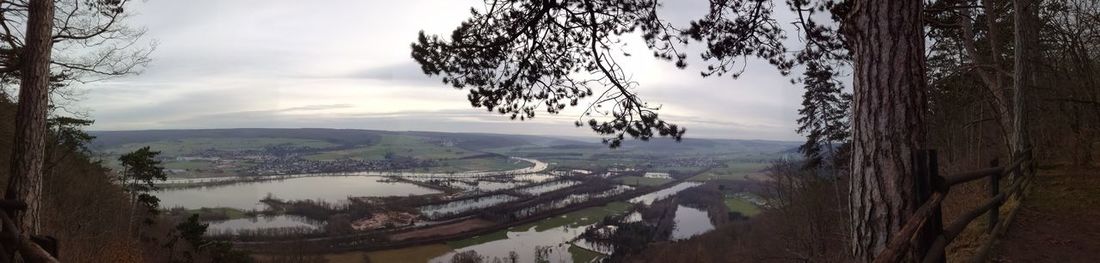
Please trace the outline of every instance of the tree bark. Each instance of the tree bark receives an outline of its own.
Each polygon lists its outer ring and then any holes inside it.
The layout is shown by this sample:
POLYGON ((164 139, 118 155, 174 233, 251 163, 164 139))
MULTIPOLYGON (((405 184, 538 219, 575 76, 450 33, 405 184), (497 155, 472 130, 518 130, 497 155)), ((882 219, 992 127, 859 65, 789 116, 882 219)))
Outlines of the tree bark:
POLYGON ((46 128, 46 117, 48 108, 50 76, 49 69, 52 45, 52 36, 54 5, 53 0, 32 0, 29 4, 25 43, 21 56, 21 72, 18 108, 15 118, 16 128, 12 150, 11 175, 5 196, 8 199, 22 200, 29 206, 25 211, 17 212, 14 220, 23 233, 30 235, 38 233, 43 177, 42 170, 44 161, 46 128))
POLYGON ((868 262, 884 249, 892 234, 900 230, 905 221, 917 208, 912 155, 915 150, 925 147, 925 114, 927 107, 925 48, 922 15, 923 4, 921 0, 892 0, 888 1, 856 1, 845 25, 854 60, 853 143, 851 166, 852 177, 850 190, 852 251, 855 261, 868 262))
POLYGON ((1027 121, 1029 110, 1031 91, 1037 86, 1038 76, 1037 66, 1041 59, 1039 55, 1039 28, 1038 10, 1040 6, 1040 0, 1013 0, 1014 14, 1015 46, 1014 76, 1013 83, 1015 87, 1014 100, 1014 115, 1013 132, 1014 156, 1018 156, 1025 150, 1031 147, 1027 121))

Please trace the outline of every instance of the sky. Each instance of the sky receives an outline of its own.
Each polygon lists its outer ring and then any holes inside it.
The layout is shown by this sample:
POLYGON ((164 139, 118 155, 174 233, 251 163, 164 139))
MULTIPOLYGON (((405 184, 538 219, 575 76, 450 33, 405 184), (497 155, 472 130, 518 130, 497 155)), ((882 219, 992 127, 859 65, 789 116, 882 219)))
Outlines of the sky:
MULTIPOLYGON (((80 85, 84 92, 75 105, 96 121, 92 130, 123 130, 262 127, 273 128, 300 128, 304 127, 434 131, 579 136, 597 136, 586 127, 574 127, 582 109, 572 109, 553 116, 540 111, 532 121, 512 121, 506 116, 471 107, 466 98, 467 91, 455 89, 424 75, 410 56, 410 47, 419 31, 446 35, 469 16, 470 7, 482 7, 482 1, 462 0, 406 0, 402 1, 354 0, 302 1, 264 0, 151 0, 134 2, 128 24, 147 29, 146 41, 157 43, 149 64, 140 75, 109 79, 80 85)), ((638 84, 637 94, 652 105, 661 105, 661 118, 688 128, 685 137, 744 139, 801 140, 794 131, 802 90, 762 61, 748 60, 745 73, 738 79, 727 77, 700 78, 699 71, 706 66, 697 59, 690 60, 687 70, 678 70, 672 63, 641 55, 619 59, 638 84)), ((679 26, 705 12, 706 0, 667 1, 660 14, 679 26)), ((628 49, 633 54, 649 54, 638 35, 629 35, 628 49)), ((697 58, 699 46, 690 46, 689 55, 697 58)), ((780 16, 785 16, 782 5, 775 7, 780 16)))

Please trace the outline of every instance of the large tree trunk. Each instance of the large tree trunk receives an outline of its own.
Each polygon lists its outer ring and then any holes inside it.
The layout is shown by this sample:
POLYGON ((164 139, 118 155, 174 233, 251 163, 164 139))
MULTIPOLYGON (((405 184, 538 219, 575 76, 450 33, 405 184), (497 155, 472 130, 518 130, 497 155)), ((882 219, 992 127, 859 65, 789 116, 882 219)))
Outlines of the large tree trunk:
POLYGON ((28 19, 25 42, 21 57, 21 75, 18 107, 16 117, 16 128, 12 150, 11 175, 4 198, 20 200, 27 203, 29 209, 18 213, 14 218, 18 227, 26 234, 34 234, 38 233, 43 177, 42 171, 45 151, 46 121, 50 76, 49 72, 52 43, 52 34, 54 6, 53 0, 34 0, 29 3, 28 19))
POLYGON ((884 249, 892 234, 898 231, 904 222, 917 208, 912 156, 913 151, 925 147, 925 117, 927 98, 922 12, 922 0, 893 0, 889 1, 857 1, 845 29, 851 45, 854 57, 853 147, 851 163, 852 175, 850 195, 853 255, 856 261, 869 261, 884 249))
POLYGON ((1040 0, 1014 0, 1013 5, 1015 9, 1014 18, 1015 41, 1014 82, 1015 89, 1014 100, 1014 106, 1015 116, 1013 130, 1014 157, 1018 155, 1030 147, 1030 138, 1026 121, 1028 116, 1031 92, 1037 86, 1038 74, 1036 65, 1040 64, 1039 47, 1039 29, 1038 10, 1040 6, 1040 0))

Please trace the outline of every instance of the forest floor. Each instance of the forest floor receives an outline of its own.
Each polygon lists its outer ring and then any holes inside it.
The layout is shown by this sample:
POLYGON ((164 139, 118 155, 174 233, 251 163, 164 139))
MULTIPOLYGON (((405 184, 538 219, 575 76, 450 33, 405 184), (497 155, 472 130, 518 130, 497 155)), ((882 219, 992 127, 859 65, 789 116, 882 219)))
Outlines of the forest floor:
POLYGON ((992 258, 992 262, 1096 262, 1100 257, 1100 208, 1100 169, 1080 167, 1065 167, 1051 170, 1040 171, 1035 184, 1021 206, 1018 216, 998 244, 992 258))

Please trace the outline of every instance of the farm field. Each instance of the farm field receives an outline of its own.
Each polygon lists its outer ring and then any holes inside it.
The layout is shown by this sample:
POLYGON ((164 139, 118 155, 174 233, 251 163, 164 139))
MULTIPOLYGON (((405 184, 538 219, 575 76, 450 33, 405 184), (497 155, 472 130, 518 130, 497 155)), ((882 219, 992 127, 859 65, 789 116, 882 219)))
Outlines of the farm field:
POLYGON ((672 179, 664 178, 653 178, 633 176, 625 176, 618 178, 615 179, 625 185, 636 186, 655 186, 664 184, 668 182, 672 181, 672 179))
POLYGON ((731 160, 693 177, 689 180, 696 181, 719 180, 745 180, 749 175, 760 172, 768 167, 771 163, 763 162, 747 162, 736 160, 731 160))
POLYGON ((728 209, 732 212, 737 212, 745 216, 749 217, 757 215, 761 212, 759 207, 752 203, 748 201, 738 197, 727 197, 723 200, 728 209))
POLYGON ((355 147, 350 149, 327 151, 321 153, 304 156, 304 158, 310 160, 333 160, 342 159, 365 160, 383 160, 397 156, 410 157, 424 159, 451 159, 464 157, 478 154, 478 153, 448 145, 446 141, 430 142, 424 138, 401 135, 382 135, 380 140, 376 144, 355 147))

